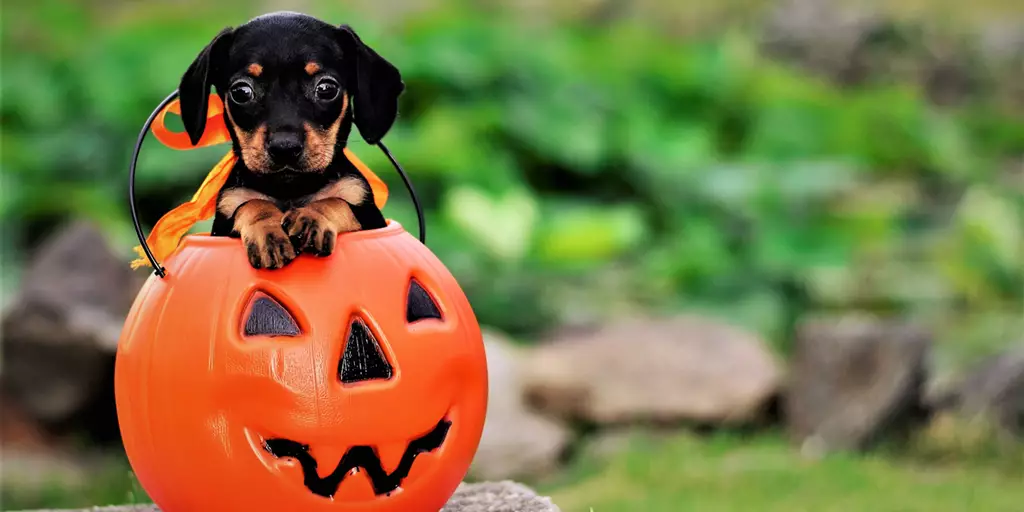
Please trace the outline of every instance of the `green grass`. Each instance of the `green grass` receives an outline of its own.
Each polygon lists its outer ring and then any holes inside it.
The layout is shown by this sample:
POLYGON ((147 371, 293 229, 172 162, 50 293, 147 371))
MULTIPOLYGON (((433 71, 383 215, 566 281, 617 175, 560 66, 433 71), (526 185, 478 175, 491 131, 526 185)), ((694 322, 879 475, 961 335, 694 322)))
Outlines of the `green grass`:
POLYGON ((38 485, 34 483, 31 487, 15 485, 8 481, 0 482, 0 511, 13 511, 50 508, 83 508, 98 505, 150 503, 149 498, 139 484, 126 461, 120 460, 108 463, 105 467, 96 469, 85 485, 73 485, 55 478, 38 485))
POLYGON ((1024 464, 1004 464, 1004 460, 929 461, 882 454, 868 455, 833 455, 820 460, 806 459, 776 435, 760 435, 747 439, 726 434, 705 440, 684 434, 664 440, 634 439, 630 449, 595 469, 593 462, 579 462, 567 481, 539 486, 565 512, 787 511, 871 511, 875 512, 946 511, 1020 511, 1024 501, 1024 464))
MULTIPOLYGON (((908 447, 888 446, 868 455, 840 454, 813 461, 802 457, 777 434, 765 433, 748 436, 726 433, 703 437, 680 433, 661 438, 634 436, 627 450, 602 462, 584 455, 559 478, 536 486, 541 493, 550 495, 563 512, 610 512, 753 511, 934 512, 953 511, 1018 512, 1024 502, 1024 448, 998 451, 945 442, 947 429, 930 436, 931 444, 908 447)), ((145 495, 126 466, 118 464, 99 474, 91 485, 78 489, 54 485, 33 492, 3 487, 0 511, 50 507, 84 507, 92 505, 146 502, 145 495)))

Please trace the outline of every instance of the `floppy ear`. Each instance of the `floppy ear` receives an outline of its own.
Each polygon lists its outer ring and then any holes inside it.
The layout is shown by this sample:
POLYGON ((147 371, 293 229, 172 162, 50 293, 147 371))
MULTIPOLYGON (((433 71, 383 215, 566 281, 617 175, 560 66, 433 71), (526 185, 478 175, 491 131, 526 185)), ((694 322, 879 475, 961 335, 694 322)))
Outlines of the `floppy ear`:
POLYGON ((196 145, 203 134, 206 124, 209 91, 226 57, 226 51, 229 46, 233 30, 229 27, 218 33, 208 45, 202 50, 183 75, 179 87, 179 96, 182 122, 192 144, 196 145))
POLYGON ((398 106, 398 98, 405 88, 398 69, 362 42, 349 25, 341 25, 339 29, 339 37, 343 52, 343 59, 349 60, 349 90, 353 93, 354 121, 365 141, 371 144, 379 142, 392 126, 397 116, 398 106))

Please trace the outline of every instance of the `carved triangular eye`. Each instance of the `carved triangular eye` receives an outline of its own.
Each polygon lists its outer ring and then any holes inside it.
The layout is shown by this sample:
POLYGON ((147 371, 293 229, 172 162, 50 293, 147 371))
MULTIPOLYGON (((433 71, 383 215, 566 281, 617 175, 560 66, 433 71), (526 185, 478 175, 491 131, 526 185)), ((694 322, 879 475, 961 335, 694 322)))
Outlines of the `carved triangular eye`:
POLYGON ((386 380, 392 378, 392 367, 388 362, 382 349, 370 330, 362 320, 356 319, 351 323, 347 340, 339 366, 339 379, 346 384, 363 381, 379 379, 386 380))
POLYGON ((300 332, 298 325, 290 313, 278 302, 266 295, 258 294, 254 299, 249 310, 249 314, 244 326, 244 332, 246 336, 266 335, 271 336, 297 336, 300 332))
POLYGON ((420 320, 429 319, 442 319, 441 311, 429 293, 423 287, 419 282, 413 279, 410 283, 407 300, 407 322, 412 323, 420 320))

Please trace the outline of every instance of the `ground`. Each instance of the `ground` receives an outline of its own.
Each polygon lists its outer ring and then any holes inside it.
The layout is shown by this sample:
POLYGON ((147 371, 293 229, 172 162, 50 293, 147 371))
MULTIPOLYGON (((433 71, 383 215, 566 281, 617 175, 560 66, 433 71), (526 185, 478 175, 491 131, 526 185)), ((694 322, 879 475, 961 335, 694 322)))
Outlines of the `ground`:
POLYGON ((950 464, 939 461, 925 462, 919 458, 903 458, 893 455, 835 455, 816 460, 805 458, 776 435, 764 434, 746 438, 728 435, 700 439, 684 434, 661 441, 634 441, 630 449, 613 458, 599 470, 578 467, 572 482, 541 486, 542 493, 551 495, 564 512, 644 512, 709 511, 817 511, 931 512, 981 510, 996 512, 1020 511, 1024 500, 1024 465, 1000 458, 950 464))
MULTIPOLYGON (((869 455, 832 455, 819 460, 803 457, 777 433, 761 433, 748 436, 733 433, 702 436, 676 433, 663 438, 635 437, 626 450, 600 464, 592 457, 581 457, 563 476, 534 484, 542 495, 550 495, 563 512, 604 512, 753 511, 818 512, 871 510, 876 512, 1019 511, 1024 500, 1024 454, 1019 462, 1016 457, 1022 454, 961 458, 953 462, 937 457, 906 456, 884 449, 869 455)), ((121 469, 100 478, 88 493, 73 493, 55 488, 41 499, 31 499, 5 488, 1 510, 15 510, 31 507, 66 507, 137 501, 140 492, 127 470, 121 469)))

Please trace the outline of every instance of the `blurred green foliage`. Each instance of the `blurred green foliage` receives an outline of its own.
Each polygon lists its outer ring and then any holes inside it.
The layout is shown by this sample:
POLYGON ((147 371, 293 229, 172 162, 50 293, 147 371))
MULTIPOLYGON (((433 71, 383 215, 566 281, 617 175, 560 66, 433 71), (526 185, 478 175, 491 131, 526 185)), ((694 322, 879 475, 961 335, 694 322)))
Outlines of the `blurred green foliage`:
MULTIPOLYGON (((695 308, 720 313, 780 341, 793 317, 810 308, 852 307, 925 316, 942 328, 965 324, 977 311, 1014 323, 1024 302, 1024 208, 1018 159, 1024 154, 1024 122, 996 106, 978 102, 947 110, 931 106, 916 88, 897 85, 843 89, 762 57, 749 32, 728 30, 713 38, 682 40, 627 20, 604 26, 569 21, 554 27, 460 2, 390 23, 370 22, 336 2, 312 2, 311 14, 352 24, 365 40, 402 70, 407 86, 398 123, 385 140, 412 176, 427 209, 429 245, 461 281, 482 322, 525 335, 554 324, 641 309, 695 308)), ((176 85, 185 67, 220 28, 241 23, 250 12, 238 2, 126 3, 116 11, 53 0, 5 6, 3 23, 2 142, 4 262, 22 261, 41 236, 68 218, 90 218, 103 226, 127 258, 134 239, 126 202, 126 174, 132 145, 146 116, 176 85)), ((191 194, 226 147, 180 152, 164 148, 150 138, 141 158, 138 192, 146 226, 191 194)), ((384 213, 415 231, 415 215, 384 157, 356 139, 352 149, 391 184, 393 198, 384 213)))

